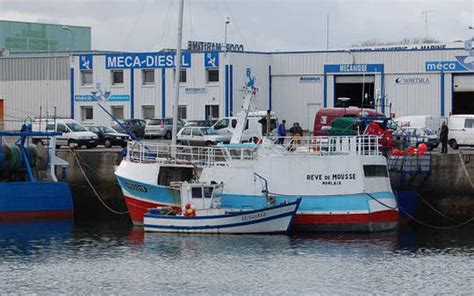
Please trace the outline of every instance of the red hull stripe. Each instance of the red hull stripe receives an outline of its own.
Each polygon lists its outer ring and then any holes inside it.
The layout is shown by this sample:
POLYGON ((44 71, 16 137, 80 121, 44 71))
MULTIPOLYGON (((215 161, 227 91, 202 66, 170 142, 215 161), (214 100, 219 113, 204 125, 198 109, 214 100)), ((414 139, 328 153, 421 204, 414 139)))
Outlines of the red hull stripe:
POLYGON ((73 210, 56 210, 54 211, 27 211, 5 212, 0 212, 0 221, 22 221, 43 220, 49 220, 68 219, 73 218, 73 210))
POLYGON ((385 222, 397 222, 399 217, 398 211, 390 210, 385 211, 381 211, 368 214, 314 214, 296 215, 294 223, 297 224, 354 224, 362 223, 385 222))
MULTIPOLYGON (((300 214, 296 215, 294 222, 296 224, 355 224, 362 223, 385 222, 397 222, 399 217, 398 211, 390 210, 385 211, 381 211, 368 214, 300 214)), ((161 204, 138 200, 128 196, 124 196, 129 212, 131 220, 136 224, 143 224, 144 215, 149 208, 154 208, 160 206, 167 206, 161 204)), ((175 208, 179 210, 179 206, 175 208)))
MULTIPOLYGON (((151 208, 155 208, 161 206, 168 206, 162 204, 154 203, 146 201, 139 200, 128 196, 124 196, 124 197, 129 213, 131 219, 134 224, 143 224, 144 216, 148 209, 151 208)), ((172 207, 175 209, 181 209, 178 207, 172 207)))

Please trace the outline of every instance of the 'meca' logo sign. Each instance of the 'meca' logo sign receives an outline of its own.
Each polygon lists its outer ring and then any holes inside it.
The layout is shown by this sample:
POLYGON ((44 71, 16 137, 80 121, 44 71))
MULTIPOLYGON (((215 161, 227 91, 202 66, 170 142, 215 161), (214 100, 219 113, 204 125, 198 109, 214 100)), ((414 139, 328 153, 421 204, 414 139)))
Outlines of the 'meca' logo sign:
POLYGON ((451 72, 462 71, 474 71, 474 56, 473 39, 465 41, 465 48, 468 53, 468 56, 456 56, 456 61, 429 61, 425 63, 425 71, 430 72, 430 71, 443 72, 447 71, 451 72))

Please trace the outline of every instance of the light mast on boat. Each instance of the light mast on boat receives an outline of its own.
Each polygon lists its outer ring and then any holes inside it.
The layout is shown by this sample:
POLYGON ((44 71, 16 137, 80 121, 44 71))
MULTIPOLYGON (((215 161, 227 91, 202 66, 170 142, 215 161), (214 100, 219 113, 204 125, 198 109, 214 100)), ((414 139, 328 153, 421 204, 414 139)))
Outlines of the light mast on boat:
POLYGON ((175 60, 175 93, 173 111, 173 123, 172 132, 171 153, 171 157, 176 159, 176 148, 177 124, 178 116, 179 96, 179 92, 181 64, 182 57, 181 56, 182 39, 183 17, 184 0, 180 0, 179 12, 178 29, 178 33, 176 53, 175 60))

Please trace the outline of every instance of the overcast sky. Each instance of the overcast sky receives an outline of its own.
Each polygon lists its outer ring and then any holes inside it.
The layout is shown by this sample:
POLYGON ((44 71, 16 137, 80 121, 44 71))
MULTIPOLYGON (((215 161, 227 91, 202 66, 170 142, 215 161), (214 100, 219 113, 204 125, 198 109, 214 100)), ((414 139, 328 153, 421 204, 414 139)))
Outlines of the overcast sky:
MULTIPOLYGON (((229 16, 231 20, 228 33, 230 43, 244 44, 246 50, 258 51, 326 49, 326 21, 329 14, 330 48, 343 48, 368 40, 392 41, 425 36, 425 20, 421 11, 428 10, 428 36, 447 42, 466 39, 474 34, 474 30, 469 30, 467 26, 474 25, 474 0, 425 1, 393 0, 334 0, 330 1, 308 0, 185 0, 183 41, 191 40, 223 42, 224 36, 225 18, 229 16)), ((178 0, 0 0, 0 18, 6 20, 26 21, 88 26, 92 27, 92 48, 99 50, 147 51, 176 47, 178 0)))

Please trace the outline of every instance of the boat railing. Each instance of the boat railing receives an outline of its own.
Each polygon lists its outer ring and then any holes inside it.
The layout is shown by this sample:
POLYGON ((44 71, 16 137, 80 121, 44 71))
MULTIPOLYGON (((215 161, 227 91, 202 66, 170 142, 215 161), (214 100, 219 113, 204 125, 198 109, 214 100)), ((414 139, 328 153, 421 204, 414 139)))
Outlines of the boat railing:
POLYGON ((279 150, 284 154, 291 152, 308 153, 322 155, 377 155, 381 154, 380 148, 379 137, 372 135, 361 135, 357 136, 318 136, 296 137, 285 137, 273 136, 268 138, 285 149, 279 150))
POLYGON ((182 145, 173 146, 162 143, 155 143, 151 144, 147 143, 129 142, 127 148, 126 160, 143 163, 150 162, 172 162, 199 166, 220 165, 226 165, 233 160, 250 160, 255 159, 257 146, 253 145, 248 147, 228 147, 222 146, 202 147, 182 145), (172 156, 172 149, 175 149, 176 155, 173 159, 172 156))
POLYGON ((129 142, 127 149, 126 159, 135 162, 156 162, 173 161, 177 163, 189 164, 198 166, 227 165, 232 161, 241 160, 253 160, 262 155, 272 156, 277 155, 295 155, 306 154, 310 156, 337 155, 380 155, 378 136, 362 135, 364 136, 340 136, 291 138, 285 137, 267 138, 260 144, 240 144, 220 145, 208 147, 201 147, 181 145, 172 146, 164 143, 149 143, 129 142), (177 157, 171 158, 173 148, 177 157))

